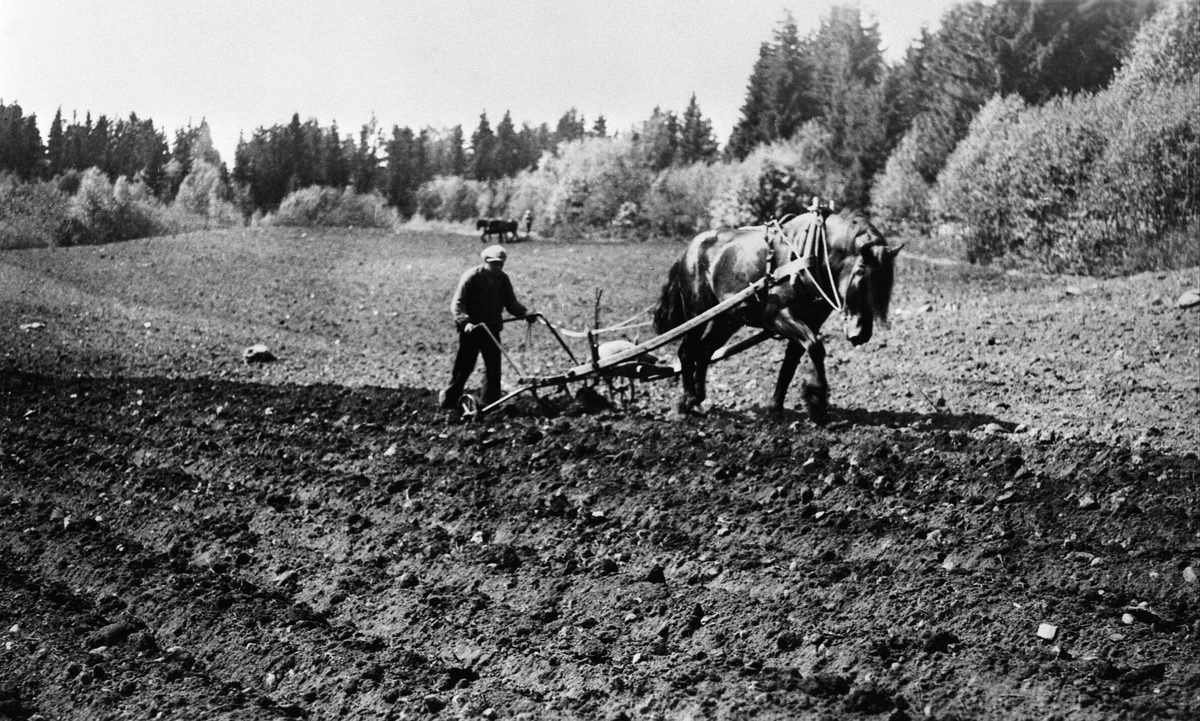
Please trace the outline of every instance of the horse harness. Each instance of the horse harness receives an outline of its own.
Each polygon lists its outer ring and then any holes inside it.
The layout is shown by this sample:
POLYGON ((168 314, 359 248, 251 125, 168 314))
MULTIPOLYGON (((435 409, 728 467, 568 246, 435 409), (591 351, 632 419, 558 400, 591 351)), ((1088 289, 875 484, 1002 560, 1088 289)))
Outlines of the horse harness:
POLYGON ((844 305, 832 272, 825 218, 830 209, 819 207, 814 201, 814 207, 809 208, 815 220, 804 229, 803 237, 798 239, 795 234, 789 235, 782 227, 784 223, 791 219, 791 215, 769 221, 766 226, 766 238, 769 249, 767 264, 768 283, 763 287, 762 296, 764 302, 770 286, 788 279, 794 284, 802 278, 804 283, 836 311, 843 311, 844 305), (775 266, 776 249, 780 243, 786 248, 789 262, 779 267, 775 266), (828 285, 827 290, 818 274, 822 266, 828 285))

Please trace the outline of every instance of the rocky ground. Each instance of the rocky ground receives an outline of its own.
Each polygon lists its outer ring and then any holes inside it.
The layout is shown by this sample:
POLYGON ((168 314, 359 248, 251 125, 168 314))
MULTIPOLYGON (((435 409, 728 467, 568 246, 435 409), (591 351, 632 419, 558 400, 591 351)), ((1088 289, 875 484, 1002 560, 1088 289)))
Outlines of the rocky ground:
MULTIPOLYGON (((449 360, 443 308, 453 279, 476 248, 447 237, 395 253, 395 238, 373 235, 298 236, 216 233, 97 248, 11 252, 0 259, 0 629, 0 718, 747 718, 1030 719, 1193 718, 1200 714, 1199 310, 1175 305, 1200 279, 1196 270, 1109 280, 1020 276, 911 258, 901 262, 892 329, 859 350, 829 333, 832 421, 820 428, 795 411, 777 419, 762 412, 780 350, 773 347, 714 367, 708 415, 676 418, 670 381, 643 387, 636 403, 600 412, 564 395, 466 424, 432 407, 449 360), (274 364, 243 364, 240 351, 263 341, 280 357, 274 364)), ((653 299, 654 281, 679 246, 555 247, 516 250, 510 272, 535 306, 578 327, 592 310, 591 286, 545 280, 585 257, 607 256, 606 315, 621 319, 653 299)), ((553 363, 512 334, 518 363, 553 363)))

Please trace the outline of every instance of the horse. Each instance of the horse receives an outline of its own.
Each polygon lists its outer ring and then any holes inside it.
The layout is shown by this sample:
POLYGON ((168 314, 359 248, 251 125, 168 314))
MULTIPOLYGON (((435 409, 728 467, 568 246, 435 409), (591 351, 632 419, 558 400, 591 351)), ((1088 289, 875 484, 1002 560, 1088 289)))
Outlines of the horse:
POLYGON ((708 231, 695 236, 680 259, 671 266, 654 314, 654 327, 660 335, 699 315, 779 269, 790 269, 792 273, 767 284, 759 291, 685 334, 677 352, 682 372, 683 395, 677 407, 684 414, 698 410, 706 397, 706 373, 713 355, 743 326, 756 327, 788 341, 773 396, 773 412, 782 413, 787 391, 805 351, 812 361, 812 377, 804 383, 802 397, 813 422, 824 423, 828 406, 828 386, 824 368, 825 348, 818 331, 826 320, 840 305, 847 339, 856 347, 870 341, 875 323, 885 327, 894 279, 894 259, 904 245, 889 246, 883 235, 860 214, 852 212, 833 213, 824 209, 812 209, 807 213, 778 224, 708 231))
POLYGON ((481 231, 481 242, 487 242, 491 235, 498 235, 501 242, 508 240, 510 236, 515 240, 517 236, 518 222, 510 219, 482 218, 477 220, 476 225, 476 229, 481 231))

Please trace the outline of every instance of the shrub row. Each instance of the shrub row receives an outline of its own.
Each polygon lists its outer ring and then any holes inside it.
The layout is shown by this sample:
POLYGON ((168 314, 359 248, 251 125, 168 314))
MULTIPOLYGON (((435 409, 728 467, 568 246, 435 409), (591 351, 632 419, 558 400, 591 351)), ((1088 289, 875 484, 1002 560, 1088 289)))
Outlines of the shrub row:
POLYGON ((1195 110, 1200 91, 1200 2, 1172 2, 1141 29, 1126 62, 1104 92, 1055 99, 1041 106, 1028 106, 1017 96, 993 98, 974 118, 967 137, 956 146, 935 178, 927 156, 938 129, 919 118, 897 147, 871 190, 874 221, 887 231, 949 231, 966 258, 979 262, 1004 261, 1058 272, 1121 273, 1200 264, 1200 193, 1197 175, 1200 156, 1200 129, 1195 110))
POLYGON ((394 209, 387 207, 385 199, 377 193, 359 195, 349 188, 343 189, 316 186, 312 186, 286 195, 277 212, 264 218, 262 224, 267 225, 312 227, 318 226, 337 227, 384 228, 394 227, 398 222, 397 213, 394 209))
POLYGON ((1194 112, 1195 97, 1200 97, 1200 83, 1194 82, 1179 86, 1161 87, 1134 96, 1116 92, 1053 101, 1040 107, 1027 107, 1015 97, 993 99, 975 119, 970 134, 954 151, 930 196, 930 209, 937 219, 957 225, 969 260, 987 262, 1002 258, 1058 272, 1130 272, 1200 262, 1200 250, 1185 240, 1200 228, 1196 161, 1200 156, 1200 126, 1194 112))
POLYGON ((165 204, 157 200, 141 180, 131 181, 121 176, 114 184, 100 169, 92 168, 81 173, 73 171, 52 181, 40 182, 22 182, 11 176, 0 177, 0 249, 102 244, 158 235, 174 234, 203 228, 240 223, 242 218, 228 201, 211 198, 205 201, 203 212, 197 212, 184 193, 174 204, 165 204))
POLYGON ((689 236, 712 227, 745 225, 800 211, 815 194, 841 202, 850 182, 829 155, 829 134, 814 122, 789 141, 761 147, 740 163, 677 165, 654 172, 634 142, 620 138, 587 138, 559 145, 558 155, 545 154, 537 169, 487 184, 455 177, 440 177, 423 185, 418 192, 418 212, 428 220, 459 222, 478 217, 521 217, 527 209, 533 212, 540 233, 547 236, 572 237, 599 232, 609 234, 689 236))
MULTIPOLYGON (((215 227, 241 225, 247 220, 237 208, 215 165, 201 164, 185 179, 174 202, 167 205, 156 199, 144 182, 123 177, 112 183, 99 169, 67 173, 51 182, 24 182, 11 175, 0 176, 0 249, 100 244, 215 227)), ((398 222, 397 214, 379 194, 359 195, 352 191, 313 186, 288 195, 276 213, 255 218, 258 224, 289 226, 394 227, 398 222)))

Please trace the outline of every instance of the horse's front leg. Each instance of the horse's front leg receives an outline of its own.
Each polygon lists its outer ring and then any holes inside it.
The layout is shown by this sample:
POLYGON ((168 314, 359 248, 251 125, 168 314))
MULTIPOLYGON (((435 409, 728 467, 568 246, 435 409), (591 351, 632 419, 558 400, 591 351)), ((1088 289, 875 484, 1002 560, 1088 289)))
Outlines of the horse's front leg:
POLYGON ((811 379, 805 382, 802 389, 802 397, 811 418, 815 423, 822 424, 826 421, 827 417, 829 401, 829 391, 825 371, 825 359, 826 353, 822 340, 817 336, 814 341, 807 349, 813 368, 811 379))
POLYGON ((811 419, 817 423, 824 423, 828 408, 828 388, 825 370, 825 348, 818 334, 807 325, 795 319, 790 312, 785 310, 778 315, 775 322, 775 330, 789 341, 781 367, 773 401, 775 411, 782 412, 788 388, 793 378, 800 359, 806 351, 814 368, 811 378, 805 381, 802 391, 802 398, 811 419))

